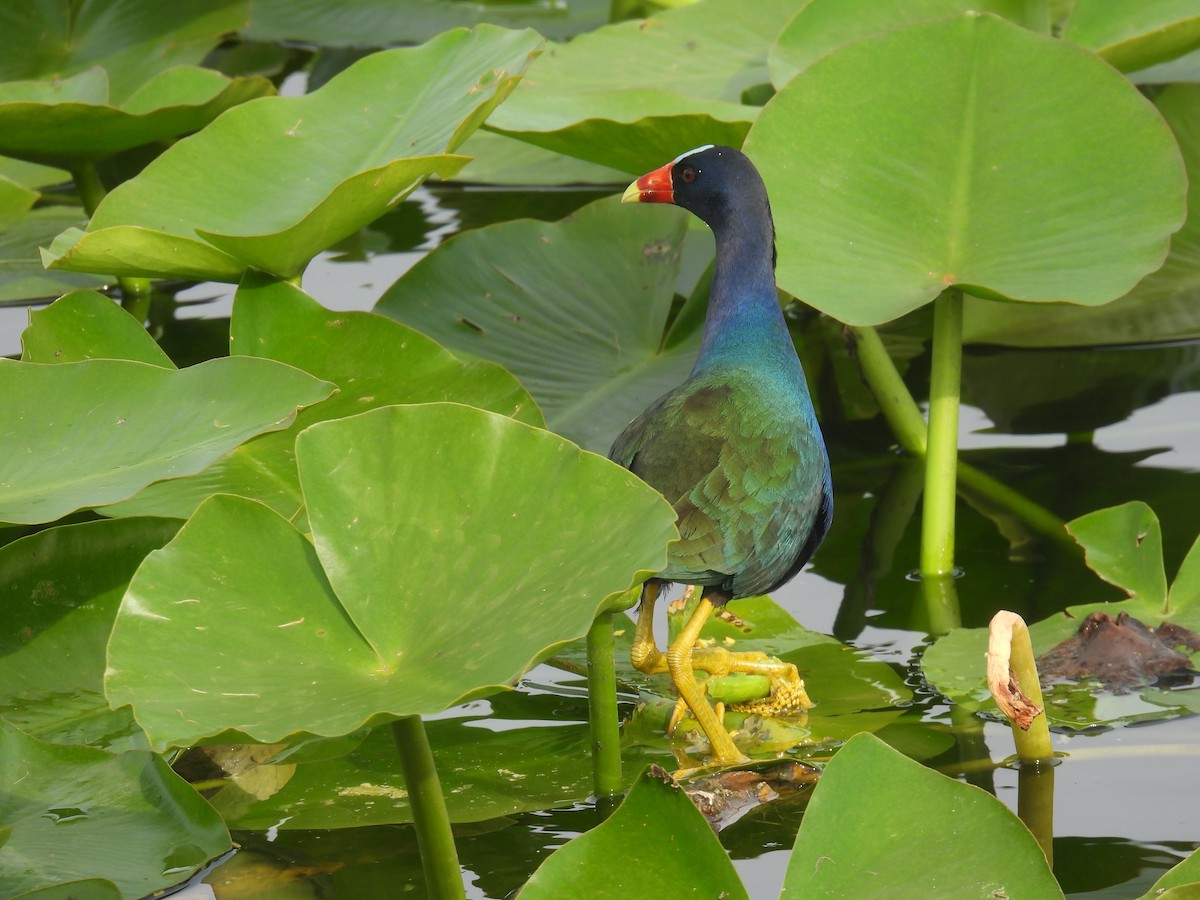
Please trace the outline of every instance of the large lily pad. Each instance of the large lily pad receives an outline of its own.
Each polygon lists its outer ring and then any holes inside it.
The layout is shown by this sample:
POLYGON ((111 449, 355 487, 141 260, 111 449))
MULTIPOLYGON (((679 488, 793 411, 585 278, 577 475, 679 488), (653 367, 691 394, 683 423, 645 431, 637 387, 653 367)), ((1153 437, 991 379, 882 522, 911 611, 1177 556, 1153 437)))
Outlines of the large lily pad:
POLYGON ((1200 85, 1172 85, 1157 96, 1154 103, 1171 128, 1181 150, 1188 175, 1188 215, 1183 227, 1172 238, 1170 252, 1163 266, 1140 281, 1128 294, 1100 308, 1066 305, 999 304, 971 297, 964 298, 963 341, 1051 347, 1140 343, 1152 341, 1192 339, 1200 335, 1200 85))
POLYGON ((680 787, 662 769, 650 769, 642 773, 617 811, 606 821, 557 850, 538 869, 522 889, 521 896, 527 900, 581 896, 622 900, 630 896, 713 896, 729 898, 749 898, 733 866, 707 821, 680 787))
POLYGON ((566 45, 551 47, 531 69, 528 78, 488 122, 490 126, 546 148, 639 175, 693 147, 710 142, 739 146, 759 108, 746 104, 745 91, 767 82, 766 57, 770 44, 797 9, 794 0, 761 0, 752 5, 732 0, 706 0, 639 21, 622 22, 579 36, 566 45))
POLYGON ((785 878, 782 898, 835 898, 872 896, 885 884, 889 898, 923 900, 932 897, 976 898, 1059 898, 1063 896, 1038 844, 1022 823, 996 798, 979 788, 953 780, 908 759, 873 736, 864 734, 851 739, 827 766, 811 798, 794 845, 785 878), (951 847, 950 852, 922 853, 913 848, 951 847))
POLYGON ((91 522, 43 530, 0 548, 0 708, 4 719, 32 736, 51 742, 83 744, 113 751, 147 747, 146 740, 127 709, 111 710, 103 693, 106 646, 119 602, 138 565, 149 552, 164 545, 179 528, 179 522, 159 518, 91 522))
POLYGON ((299 437, 296 452, 314 544, 262 504, 221 495, 205 501, 172 542, 146 559, 127 592, 110 641, 106 692, 113 705, 129 703, 156 748, 188 743, 230 729, 269 743, 296 732, 346 734, 380 715, 426 714, 511 684, 557 644, 580 637, 607 599, 664 565, 666 544, 674 535, 674 513, 661 497, 618 467, 544 431, 493 414, 451 403, 389 407, 312 426, 299 437), (199 669, 176 651, 184 642, 211 662, 199 669))
POLYGON ((231 848, 229 834, 214 810, 154 753, 134 750, 114 755, 91 747, 44 744, 0 721, 0 757, 5 775, 5 791, 0 797, 0 825, 9 832, 0 857, 0 893, 9 898, 23 891, 79 879, 104 878, 116 885, 125 896, 141 897, 183 882, 209 860, 231 848))
POLYGON ((100 66, 56 82, 31 81, 0 83, 0 154, 51 165, 69 167, 114 155, 124 150, 198 131, 223 111, 251 99, 275 93, 271 82, 259 77, 231 79, 214 70, 181 65, 159 73, 119 105, 110 99, 108 74, 100 66))
POLYGON ((1123 72, 1132 72, 1175 59, 1200 47, 1200 12, 1192 0, 1144 0, 1136 4, 1111 3, 1106 0, 1075 0, 1062 34, 1063 38, 1088 48, 1123 72))
POLYGON ((102 358, 135 360, 165 368, 176 368, 141 323, 111 299, 94 291, 80 290, 65 295, 43 310, 30 310, 30 325, 22 334, 22 360, 27 362, 60 363, 102 358))
POLYGON ((249 0, 176 0, 168 5, 139 0, 81 0, 67 4, 54 0, 8 0, 0 6, 0 81, 42 79, 54 82, 100 65, 106 71, 112 103, 121 103, 160 72, 175 66, 198 64, 226 35, 243 27, 248 17, 249 0))
POLYGON ((124 500, 155 479, 191 474, 254 435, 287 426, 299 408, 326 398, 334 387, 289 366, 266 360, 235 358, 214 360, 180 371, 126 360, 93 360, 55 365, 0 360, 0 392, 7 398, 0 417, 0 522, 33 523, 53 521, 74 510, 124 500))
POLYGON ((481 26, 473 32, 453 30, 422 46, 372 53, 306 96, 266 98, 234 109, 200 133, 178 143, 103 200, 85 232, 65 232, 44 257, 48 267, 116 274, 237 280, 249 265, 285 278, 299 274, 314 255, 371 222, 430 175, 452 176, 467 160, 450 154, 510 91, 541 42, 536 33, 481 26))
MULTIPOLYGON (((1113 603, 1087 603, 1068 607, 1064 612, 1029 626, 1035 654, 1041 655, 1075 632, 1090 612, 1103 611, 1115 616, 1122 611, 1153 628, 1165 621, 1200 630, 1200 538, 1193 544, 1169 590, 1163 565, 1161 529, 1156 515, 1145 503, 1133 502, 1085 515, 1067 524, 1069 531, 1084 548, 1088 564, 1100 577, 1125 591, 1131 599, 1113 603)), ((1069 728, 1125 724, 1200 712, 1200 687, 1172 690, 1152 684, 1120 694, 1093 683, 1053 685, 1045 694, 1047 722, 1069 728)), ((939 639, 921 658, 924 675, 939 691, 967 709, 995 711, 985 683, 982 661, 987 644, 987 629, 958 629, 939 639)))
POLYGON ((504 364, 529 389, 546 416, 548 427, 602 453, 619 431, 652 400, 686 378, 699 346, 700 324, 693 319, 665 334, 680 264, 686 221, 682 212, 651 211, 647 216, 620 204, 615 197, 593 203, 557 224, 520 220, 460 234, 424 258, 385 293, 375 308, 434 338, 452 350, 504 364))
POLYGON ((920 307, 951 286, 983 297, 1100 304, 1122 295, 1164 260, 1170 235, 1184 221, 1186 180, 1175 141, 1151 104, 1109 66, 1074 47, 1038 35, 989 15, 970 14, 872 36, 829 53, 782 89, 763 109, 745 144, 776 198, 788 198, 776 205, 781 287, 851 325, 878 324, 920 307))
POLYGON ((500 366, 487 362, 460 360, 428 338, 386 317, 357 311, 336 312, 325 309, 298 287, 250 272, 237 291, 230 329, 232 351, 238 354, 279 360, 337 385, 340 391, 323 403, 301 412, 291 427, 242 444, 195 476, 154 483, 131 499, 103 510, 108 515, 158 515, 188 517, 208 495, 228 493, 260 500, 289 519, 297 515, 303 504, 294 452, 296 435, 306 426, 392 404, 450 401, 481 407, 539 427, 543 423, 539 409, 521 385, 500 366))
POLYGON ((1042 33, 1049 33, 1049 18, 1046 3, 1026 0, 908 0, 902 3, 880 3, 875 0, 811 0, 791 21, 772 47, 769 56, 769 67, 772 83, 779 88, 817 59, 840 46, 873 34, 921 22, 948 17, 970 10, 991 13, 1042 33))

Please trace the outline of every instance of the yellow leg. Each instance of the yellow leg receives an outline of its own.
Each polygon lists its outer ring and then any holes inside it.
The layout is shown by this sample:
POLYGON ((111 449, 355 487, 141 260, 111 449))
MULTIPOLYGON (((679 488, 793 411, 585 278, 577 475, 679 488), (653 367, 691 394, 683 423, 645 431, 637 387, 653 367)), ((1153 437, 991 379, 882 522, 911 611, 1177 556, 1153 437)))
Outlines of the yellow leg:
POLYGON ((665 657, 655 642, 653 631, 653 622, 655 606, 660 592, 660 583, 651 581, 644 584, 631 653, 631 662, 636 669, 648 675, 666 673, 668 670, 665 657))
POLYGON ((694 647, 703 626, 715 608, 710 600, 702 596, 697 608, 678 637, 670 646, 666 655, 667 665, 674 683, 682 698, 708 737, 713 753, 710 765, 725 766, 744 764, 749 760, 736 746, 723 724, 709 704, 695 677, 692 660, 694 647))

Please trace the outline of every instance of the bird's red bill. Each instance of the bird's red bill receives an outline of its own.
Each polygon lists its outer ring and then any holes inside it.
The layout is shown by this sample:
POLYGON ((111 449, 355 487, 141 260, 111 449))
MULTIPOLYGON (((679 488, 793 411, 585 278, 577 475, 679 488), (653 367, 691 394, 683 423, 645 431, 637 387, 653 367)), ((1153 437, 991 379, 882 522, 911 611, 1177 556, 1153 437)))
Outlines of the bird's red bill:
POLYGON ((622 198, 623 202, 647 202, 674 203, 671 171, 675 162, 671 162, 640 177, 628 187, 622 198))

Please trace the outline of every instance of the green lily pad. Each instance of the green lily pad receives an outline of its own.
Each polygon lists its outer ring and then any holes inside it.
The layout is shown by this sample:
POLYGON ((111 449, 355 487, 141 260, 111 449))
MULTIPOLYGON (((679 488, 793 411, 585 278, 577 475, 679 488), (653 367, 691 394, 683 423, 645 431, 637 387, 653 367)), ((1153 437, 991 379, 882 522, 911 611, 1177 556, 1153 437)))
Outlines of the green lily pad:
POLYGON ((1140 281, 1128 294, 1103 307, 1080 307, 1072 305, 999 304, 972 297, 964 298, 963 341, 1049 347, 1113 345, 1189 339, 1200 336, 1200 124, 1200 85, 1172 85, 1157 96, 1154 103, 1170 127, 1180 147, 1188 175, 1188 218, 1172 239, 1170 252, 1163 266, 1140 281))
POLYGON ((103 879, 84 879, 59 884, 19 894, 14 900, 78 900, 83 897, 89 900, 123 900, 121 892, 113 882, 103 879))
POLYGON ((686 221, 682 213, 655 210, 644 216, 612 197, 586 206, 558 223, 518 220, 460 234, 430 253, 383 294, 375 309, 423 332, 453 351, 500 362, 526 386, 544 412, 549 427, 598 452, 606 452, 614 436, 651 401, 683 380, 694 362, 701 334, 698 321, 682 321, 664 337, 680 267, 686 221))
MULTIPOLYGON (((1087 603, 1068 607, 1064 612, 1028 626, 1035 654, 1041 655, 1076 632, 1087 614, 1100 610, 1114 616, 1123 611, 1152 628, 1166 620, 1195 630, 1200 629, 1200 538, 1192 546, 1169 590, 1163 568, 1161 528, 1153 511, 1145 503, 1133 502, 1085 515, 1068 523, 1068 530, 1084 548, 1087 564, 1102 578, 1126 591, 1131 599, 1114 603, 1087 603)), ((1045 693, 1047 722, 1067 728, 1085 728, 1096 725, 1121 725, 1200 712, 1200 687, 1170 690, 1151 685, 1126 693, 1114 693, 1090 682, 1052 685, 1045 693)), ((922 671, 937 690, 967 709, 995 712, 986 684, 982 662, 987 644, 987 629, 956 629, 938 640, 922 657, 922 671)))
POLYGON ((179 522, 159 519, 130 519, 115 521, 98 521, 43 530, 0 548, 0 705, 4 719, 33 737, 57 743, 84 744, 116 752, 132 748, 147 749, 148 743, 127 708, 111 710, 103 693, 105 650, 120 599, 139 564, 149 552, 163 546, 179 528, 179 522), (51 661, 70 661, 66 666, 51 661))
POLYGON ((674 536, 674 514, 661 497, 620 468, 551 434, 498 415, 454 404, 423 404, 388 407, 312 426, 297 439, 297 458, 315 545, 262 504, 225 495, 207 499, 171 543, 146 559, 128 590, 110 640, 106 692, 113 705, 129 704, 156 748, 186 744, 231 729, 264 743, 300 732, 330 736, 348 733, 380 717, 433 713, 466 699, 509 686, 555 646, 585 634, 597 609, 664 564, 666 543, 674 536), (201 670, 170 649, 183 641, 214 662, 201 670), (496 615, 520 623, 497 641, 496 615))
POLYGON ((230 33, 240 30, 247 21, 249 0, 176 0, 170 4, 147 6, 145 0, 82 0, 67 4, 50 0, 8 0, 0 6, 0 82, 40 79, 53 83, 99 65, 106 71, 112 103, 121 103, 161 72, 174 66, 196 65, 230 33))
POLYGON ((6 228, 23 217, 29 210, 40 196, 38 192, 0 174, 0 227, 6 228))
POLYGON ((872 896, 882 884, 894 899, 938 897, 973 898, 1059 898, 1063 896, 1036 841, 1019 819, 992 795, 972 785, 961 783, 917 764, 866 733, 851 739, 826 767, 808 805, 787 867, 782 898, 835 898, 872 896), (919 848, 952 847, 952 851, 934 854, 913 851, 919 848))
POLYGON ((111 281, 105 276, 87 273, 65 272, 47 272, 42 265, 38 247, 47 245, 63 230, 86 223, 86 215, 75 207, 50 206, 35 209, 0 227, 0 302, 6 301, 56 297, 77 288, 103 287, 111 281))
POLYGON ((1077 48, 1035 34, 990 15, 968 14, 873 36, 832 51, 794 79, 765 106, 745 143, 776 198, 788 198, 776 206, 780 285, 795 296, 845 322, 860 325, 883 323, 929 302, 949 286, 984 297, 1096 305, 1119 297, 1164 260, 1170 235, 1183 223, 1186 181, 1177 146, 1155 108, 1109 66, 1077 48))
POLYGON ((641 774, 620 806, 609 819, 555 851, 535 872, 520 892, 526 900, 580 896, 600 898, 626 898, 632 895, 655 896, 711 896, 731 898, 749 898, 734 868, 704 816, 695 807, 684 791, 661 769, 651 768, 641 774))
POLYGON ((1200 897, 1200 851, 1192 853, 1166 873, 1156 882, 1152 889, 1142 896, 1139 900, 1191 900, 1200 897), (1179 891, 1178 896, 1173 896, 1171 891, 1179 891))
POLYGON ((111 299, 93 291, 79 290, 65 295, 43 310, 30 310, 30 325, 22 334, 22 360, 26 362, 61 363, 103 358, 134 360, 174 370, 174 365, 137 319, 111 299))
POLYGON ((47 744, 27 736, 0 720, 0 754, 5 774, 6 790, 0 798, 0 824, 12 829, 0 858, 0 891, 4 896, 76 879, 101 878, 111 881, 127 896, 140 897, 180 883, 231 846, 228 832, 216 812, 155 754, 134 749, 117 755, 89 747, 47 744))
POLYGON ((231 79, 214 70, 181 65, 159 73, 119 105, 110 99, 107 72, 98 66, 59 82, 31 81, 0 83, 0 153, 37 163, 70 168, 140 146, 198 131, 228 108, 275 92, 271 82, 259 77, 231 79))
POLYGON ((312 93, 301 97, 271 97, 234 108, 200 133, 171 147, 136 176, 106 195, 84 233, 64 232, 45 256, 46 267, 130 275, 237 280, 249 265, 287 279, 301 273, 313 256, 372 221, 433 173, 448 178, 468 160, 450 154, 509 93, 541 41, 532 31, 510 32, 482 25, 475 31, 453 30, 419 47, 383 51, 363 58, 312 93))
POLYGON ((794 0, 764 0, 749 5, 735 0, 706 0, 642 20, 622 22, 577 37, 568 44, 550 48, 531 68, 527 79, 489 121, 488 126, 554 151, 639 175, 693 147, 710 142, 739 146, 759 109, 744 102, 745 92, 767 82, 766 58, 769 46, 795 12, 794 0))
POLYGON ((816 60, 838 47, 870 35, 921 22, 953 16, 969 10, 990 13, 1040 33, 1050 33, 1048 12, 1045 3, 1021 0, 907 0, 903 3, 880 3, 875 0, 810 0, 791 21, 771 48, 768 61, 772 84, 781 87, 816 60))
POLYGON ((1062 34, 1063 39, 1087 47, 1122 72, 1131 72, 1173 60, 1200 47, 1200 12, 1191 0, 1145 0, 1136 4, 1116 4, 1102 0, 1075 0, 1062 34))
POLYGON ((386 317, 357 311, 337 312, 327 310, 297 287, 257 273, 248 273, 236 294, 230 332, 234 353, 279 360, 339 386, 338 393, 322 403, 302 411, 290 427, 242 444, 195 476, 154 483, 131 499, 104 509, 106 515, 160 515, 187 518, 208 495, 227 493, 259 500, 291 520, 303 506, 294 450, 296 435, 308 425, 392 404, 453 401, 504 414, 531 425, 542 426, 541 413, 525 389, 502 367, 484 361, 462 361, 423 335, 386 317))
POLYGON ((0 360, 0 389, 7 399, 0 417, 0 521, 29 524, 53 521, 72 511, 125 499, 153 480, 194 473, 253 435, 287 426, 299 408, 327 397, 334 387, 297 370, 272 361, 236 358, 214 360, 183 370, 170 370, 139 362, 120 360, 92 360, 51 365, 0 360), (252 382, 256 389, 250 393, 241 389, 252 382))

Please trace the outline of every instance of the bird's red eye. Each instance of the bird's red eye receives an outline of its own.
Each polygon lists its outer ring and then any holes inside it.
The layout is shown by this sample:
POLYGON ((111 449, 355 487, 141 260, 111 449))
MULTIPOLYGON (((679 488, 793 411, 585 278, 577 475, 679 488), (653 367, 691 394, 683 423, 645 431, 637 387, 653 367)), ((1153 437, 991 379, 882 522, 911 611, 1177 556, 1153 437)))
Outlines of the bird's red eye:
POLYGON ((684 183, 691 184, 696 180, 697 172, 693 167, 686 166, 681 169, 680 174, 681 179, 684 183))

